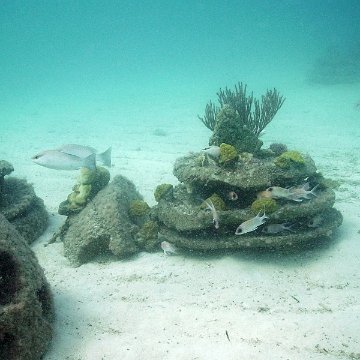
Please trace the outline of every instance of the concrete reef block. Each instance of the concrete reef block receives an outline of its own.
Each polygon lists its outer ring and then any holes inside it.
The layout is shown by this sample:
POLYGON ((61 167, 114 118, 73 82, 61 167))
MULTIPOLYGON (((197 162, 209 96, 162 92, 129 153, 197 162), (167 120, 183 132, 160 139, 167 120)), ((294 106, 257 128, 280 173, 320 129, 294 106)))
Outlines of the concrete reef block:
POLYGON ((26 182, 26 180, 13 177, 3 179, 2 191, 0 203, 0 214, 4 215, 7 220, 12 223, 29 244, 39 237, 45 230, 48 224, 48 214, 45 208, 43 201, 38 197, 36 195, 32 185, 26 182))
POLYGON ((288 186, 300 182, 306 177, 313 176, 316 172, 316 166, 310 156, 303 155, 304 163, 302 167, 293 167, 289 169, 282 169, 274 164, 274 157, 260 158, 254 157, 247 162, 239 160, 232 168, 223 168, 213 161, 204 166, 204 162, 199 160, 205 156, 199 152, 188 156, 182 157, 176 160, 174 167, 174 175, 182 182, 192 186, 204 186, 217 188, 226 186, 233 187, 247 191, 260 191, 275 184, 279 186, 288 186))
MULTIPOLYGON (((213 227, 211 213, 201 206, 201 203, 196 203, 189 201, 190 194, 184 194, 183 187, 182 185, 175 187, 174 195, 176 195, 175 200, 171 202, 165 201, 160 202, 156 207, 156 213, 160 221, 169 228, 174 229, 181 232, 186 231, 211 230, 213 227)), ((335 199, 335 192, 331 189, 327 189, 322 191, 310 201, 305 200, 301 203, 291 202, 282 203, 276 211, 265 214, 269 217, 268 222, 297 222, 305 218, 310 219, 320 213, 333 206, 335 199)), ((218 211, 221 225, 230 229, 237 226, 244 221, 254 216, 254 214, 250 207, 241 208, 222 211, 218 211)))
POLYGON ((181 183, 173 188, 173 197, 160 200, 153 210, 161 227, 159 238, 186 249, 208 251, 226 249, 284 247, 304 244, 322 237, 329 237, 342 221, 342 216, 337 210, 332 208, 335 202, 335 194, 328 181, 318 172, 314 163, 310 156, 295 151, 285 152, 286 166, 278 166, 275 160, 279 157, 270 149, 266 149, 254 154, 241 153, 229 167, 223 167, 221 163, 203 153, 196 153, 177 159, 174 166, 174 174, 181 183), (257 229, 251 228, 247 233, 235 235, 238 226, 264 212, 266 213, 266 222, 257 229), (211 197, 220 198, 224 205, 220 207, 215 205, 219 228, 215 229, 213 222, 214 214, 202 205, 204 199, 211 197), (278 190, 278 195, 273 193, 274 188, 278 190))
MULTIPOLYGON (((137 240, 137 234, 143 224, 133 219, 130 210, 135 201, 143 200, 141 195, 137 191, 134 184, 123 176, 118 175, 103 189, 99 191, 80 213, 68 216, 64 225, 56 237, 63 241, 64 245, 65 255, 74 266, 79 266, 84 263, 91 261, 97 257, 103 255, 115 255, 116 257, 123 258, 140 251, 141 246, 137 240)), ((147 220, 144 217, 143 222, 147 220)))
POLYGON ((54 316, 53 300, 49 285, 46 280, 44 273, 32 251, 25 240, 14 227, 4 216, 0 214, 0 359, 13 360, 39 360, 46 350, 53 336, 53 328, 52 323, 54 316))
POLYGON ((240 236, 235 236, 234 233, 219 232, 210 234, 202 232, 193 233, 179 232, 163 226, 159 233, 159 238, 162 242, 165 240, 173 244, 182 249, 204 251, 204 252, 211 251, 233 249, 231 250, 248 249, 281 249, 296 248, 300 249, 305 245, 312 244, 316 245, 322 239, 330 238, 337 227, 341 225, 342 221, 342 216, 340 212, 333 207, 323 213, 324 220, 321 226, 316 228, 304 227, 300 228, 293 232, 287 232, 283 234, 265 235, 259 229, 255 234, 251 233, 240 236))

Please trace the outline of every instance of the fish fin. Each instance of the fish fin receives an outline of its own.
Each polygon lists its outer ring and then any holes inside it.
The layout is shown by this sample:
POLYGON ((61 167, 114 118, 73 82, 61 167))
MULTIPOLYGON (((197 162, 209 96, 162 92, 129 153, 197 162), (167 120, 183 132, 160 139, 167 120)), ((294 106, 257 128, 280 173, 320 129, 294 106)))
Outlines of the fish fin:
POLYGON ((209 199, 210 200, 206 200, 204 201, 207 206, 208 209, 212 211, 214 210, 214 206, 211 200, 209 199))
POLYGON ((317 185, 313 187, 309 193, 310 194, 316 197, 317 195, 314 191, 318 188, 319 184, 317 184, 317 185))
POLYGON ((285 223, 283 224, 282 225, 284 230, 286 230, 291 232, 295 232, 296 231, 291 228, 296 224, 292 223, 285 223))
POLYGON ((90 154, 90 155, 83 159, 82 167, 84 167, 88 168, 92 170, 96 169, 96 155, 94 154, 90 154))
POLYGON ((258 212, 257 217, 260 217, 264 219, 268 219, 270 217, 266 216, 265 210, 265 206, 264 205, 263 211, 263 215, 261 216, 259 216, 261 212, 259 210, 259 214, 258 212))
MULTIPOLYGON (((295 195, 293 195, 286 198, 289 200, 291 200, 297 202, 302 202, 303 199, 302 198, 295 195)), ((305 197, 306 199, 306 194, 305 197)))
POLYGON ((105 166, 110 167, 111 167, 112 162, 111 161, 111 157, 112 147, 110 147, 105 151, 97 155, 99 159, 105 166))

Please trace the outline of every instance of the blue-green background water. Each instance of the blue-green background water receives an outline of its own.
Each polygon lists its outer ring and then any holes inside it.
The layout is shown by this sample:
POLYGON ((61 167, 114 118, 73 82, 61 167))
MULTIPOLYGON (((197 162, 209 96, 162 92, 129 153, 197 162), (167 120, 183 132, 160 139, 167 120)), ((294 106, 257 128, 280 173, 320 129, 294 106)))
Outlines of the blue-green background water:
POLYGON ((239 80, 247 82, 253 91, 261 93, 265 88, 275 86, 283 90, 294 88, 307 82, 309 73, 317 60, 328 48, 335 48, 338 52, 346 54, 355 49, 357 53, 356 66, 360 66, 360 2, 356 0, 332 0, 300 1, 294 0, 208 1, 52 1, 0 1, 0 114, 2 122, 38 120, 43 124, 52 124, 50 120, 96 119, 101 122, 115 118, 121 122, 146 121, 150 113, 154 117, 173 117, 179 107, 186 108, 190 117, 202 112, 205 104, 221 86, 231 86, 239 80))
POLYGON ((250 359, 338 359, 359 356, 359 305, 360 157, 360 0, 188 1, 34 1, 0 0, 0 159, 6 159, 14 165, 14 177, 24 177, 32 184, 51 215, 48 231, 32 246, 53 290, 56 308, 55 337, 45 359, 176 359, 239 359, 239 353, 250 359), (276 87, 286 98, 285 103, 266 130, 263 143, 284 142, 291 149, 309 152, 324 175, 340 182, 335 205, 345 216, 335 241, 326 247, 287 256, 275 253, 268 256, 224 255, 211 257, 190 255, 165 257, 160 253, 144 253, 135 258, 106 264, 92 263, 73 269, 64 257, 62 242, 44 246, 66 220, 57 213, 59 204, 66 199, 76 181, 77 173, 51 170, 32 163, 31 156, 40 151, 69 143, 94 146, 101 152, 112 144, 114 165, 110 170, 112 176, 122 174, 131 180, 150 205, 155 203, 153 192, 157 184, 178 182, 172 174, 173 162, 190 151, 197 151, 207 144, 211 132, 197 119, 210 99, 215 100, 219 87, 232 86, 238 81, 244 81, 258 98, 268 88, 276 87), (231 342, 224 336, 227 329, 231 342))

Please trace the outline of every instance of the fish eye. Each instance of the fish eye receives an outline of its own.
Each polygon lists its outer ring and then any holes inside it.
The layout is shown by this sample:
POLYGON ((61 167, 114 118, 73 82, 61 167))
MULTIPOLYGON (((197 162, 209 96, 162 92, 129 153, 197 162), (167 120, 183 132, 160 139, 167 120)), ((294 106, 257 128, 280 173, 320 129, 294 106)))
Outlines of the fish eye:
POLYGON ((241 228, 239 229, 238 230, 237 232, 239 233, 242 233, 243 229, 241 228))
POLYGON ((273 187, 270 187, 266 190, 269 191, 273 191, 273 187))

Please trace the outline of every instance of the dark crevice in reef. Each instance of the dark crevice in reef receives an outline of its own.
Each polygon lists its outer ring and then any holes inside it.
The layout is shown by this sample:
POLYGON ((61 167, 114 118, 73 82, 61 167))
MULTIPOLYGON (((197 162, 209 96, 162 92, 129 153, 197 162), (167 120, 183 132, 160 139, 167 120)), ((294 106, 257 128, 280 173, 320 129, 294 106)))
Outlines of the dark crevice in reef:
POLYGON ((16 349, 17 349, 16 340, 15 336, 9 333, 0 331, 0 359, 9 360, 14 360, 18 359, 18 355, 16 349))

